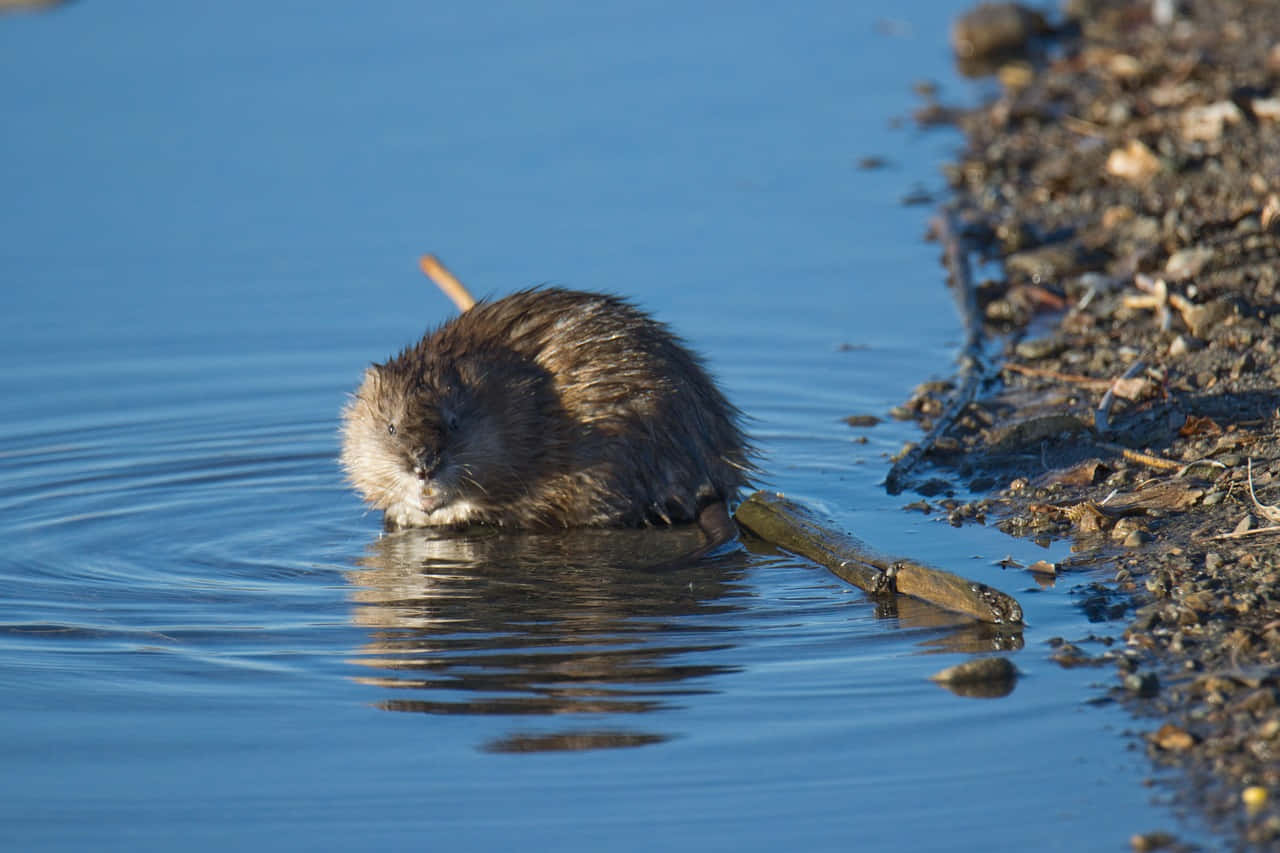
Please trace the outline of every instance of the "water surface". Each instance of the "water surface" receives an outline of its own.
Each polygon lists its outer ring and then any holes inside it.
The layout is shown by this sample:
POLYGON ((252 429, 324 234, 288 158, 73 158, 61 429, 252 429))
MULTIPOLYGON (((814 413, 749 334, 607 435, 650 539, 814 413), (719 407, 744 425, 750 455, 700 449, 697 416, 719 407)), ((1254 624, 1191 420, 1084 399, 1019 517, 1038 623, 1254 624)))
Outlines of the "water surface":
POLYGON ((878 484, 912 426, 849 430, 843 415, 887 412, 917 381, 947 372, 957 333, 934 249, 920 241, 928 211, 898 203, 916 185, 940 189, 935 169, 957 139, 889 125, 910 110, 913 80, 949 77, 944 30, 958 4, 939 0, 900 9, 817 3, 784 13, 772 3, 598 4, 75 3, 50 14, 0 17, 6 131, 0 135, 0 396, 0 750, 5 763, 0 831, 11 849, 419 848, 462 849, 1119 849, 1130 834, 1173 822, 1138 784, 1146 762, 1127 751, 1120 711, 1084 705, 1098 672, 1060 671, 1047 661, 1047 638, 1091 633, 1067 582, 1046 591, 994 561, 1047 556, 1034 546, 903 510, 878 484), (681 544, 678 532, 384 537, 337 471, 336 414, 363 369, 453 314, 413 266, 420 252, 438 251, 477 292, 498 294, 542 281, 622 292, 672 325, 706 355, 732 398, 751 415, 771 483, 878 546, 955 570, 1018 595, 1031 625, 1021 638, 988 631, 909 602, 887 611, 813 565, 754 545, 677 572, 647 573, 636 566, 681 544), (1009 652, 1027 677, 1004 699, 958 699, 925 678, 976 651, 1009 652), (888 156, 888 170, 857 171, 864 155, 888 156))

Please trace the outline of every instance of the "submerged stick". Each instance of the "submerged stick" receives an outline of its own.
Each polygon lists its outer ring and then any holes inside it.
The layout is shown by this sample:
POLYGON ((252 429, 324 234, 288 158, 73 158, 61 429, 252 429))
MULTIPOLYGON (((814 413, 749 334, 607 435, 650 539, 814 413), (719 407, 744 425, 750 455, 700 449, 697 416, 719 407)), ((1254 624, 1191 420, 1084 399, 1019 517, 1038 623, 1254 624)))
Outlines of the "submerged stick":
POLYGON ((734 513, 738 523, 756 535, 782 548, 818 562, 837 576, 872 595, 902 594, 922 600, 941 608, 966 615, 983 622, 1002 624, 1022 624, 1022 610, 1017 601, 1003 592, 957 575, 908 560, 892 559, 878 554, 855 537, 824 527, 803 506, 780 495, 760 491, 750 496, 734 513))
POLYGON ((419 265, 424 274, 428 276, 455 304, 464 313, 476 304, 476 300, 462 283, 449 271, 437 257, 432 254, 426 254, 420 258, 419 265))
POLYGON ((929 432, 920 442, 895 462, 886 477, 885 485, 890 493, 898 493, 904 489, 906 475, 935 445, 938 439, 945 435, 964 410, 976 397, 985 373, 983 362, 983 320, 968 258, 968 247, 948 211, 943 211, 934 219, 934 232, 942 245, 956 301, 965 329, 965 345, 962 351, 959 386, 929 432))

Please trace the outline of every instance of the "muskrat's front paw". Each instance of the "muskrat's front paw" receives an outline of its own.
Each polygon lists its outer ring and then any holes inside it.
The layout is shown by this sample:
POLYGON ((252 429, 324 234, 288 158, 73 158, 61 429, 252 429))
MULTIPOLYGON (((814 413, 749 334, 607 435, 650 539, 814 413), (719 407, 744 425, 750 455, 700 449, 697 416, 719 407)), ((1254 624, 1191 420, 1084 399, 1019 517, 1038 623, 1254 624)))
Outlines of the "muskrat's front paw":
POLYGON ((427 514, 407 504, 400 504, 387 509, 384 514, 384 526, 386 530, 391 531, 428 526, 427 514))

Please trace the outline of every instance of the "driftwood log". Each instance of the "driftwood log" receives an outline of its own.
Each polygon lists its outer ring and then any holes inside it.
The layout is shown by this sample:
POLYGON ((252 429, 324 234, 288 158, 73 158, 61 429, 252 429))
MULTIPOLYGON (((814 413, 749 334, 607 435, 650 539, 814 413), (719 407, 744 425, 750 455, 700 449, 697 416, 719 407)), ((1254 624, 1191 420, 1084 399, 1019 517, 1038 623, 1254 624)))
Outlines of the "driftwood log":
POLYGON ((856 538, 824 526, 803 506, 781 495, 760 491, 752 495, 738 507, 734 517, 743 528, 783 549, 814 560, 842 579, 877 597, 895 594, 906 595, 984 622, 1016 625, 1022 623, 1022 609, 1016 600, 1001 591, 948 572, 926 566, 909 560, 890 558, 878 554, 856 538))

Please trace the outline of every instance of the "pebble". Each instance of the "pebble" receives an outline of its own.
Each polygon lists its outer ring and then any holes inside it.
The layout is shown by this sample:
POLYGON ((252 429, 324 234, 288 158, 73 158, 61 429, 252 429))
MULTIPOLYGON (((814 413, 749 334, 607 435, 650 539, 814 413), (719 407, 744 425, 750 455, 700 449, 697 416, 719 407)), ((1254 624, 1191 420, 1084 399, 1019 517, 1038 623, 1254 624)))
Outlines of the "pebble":
POLYGON ((1144 673, 1131 673, 1125 676, 1124 685, 1127 690, 1140 698, 1153 698, 1159 693, 1160 687, 1159 678, 1152 672, 1144 673))
POLYGON ((980 657, 939 671, 929 678, 935 682, 947 684, 967 684, 1001 682, 1008 682, 1017 678, 1018 671, 1014 664, 1006 657, 980 657))
POLYGON ((1041 13, 1016 3, 982 3, 972 10, 957 18, 951 29, 951 42, 956 55, 963 59, 981 59, 1014 52, 1023 48, 1030 39, 1048 29, 1045 18, 1041 13))

